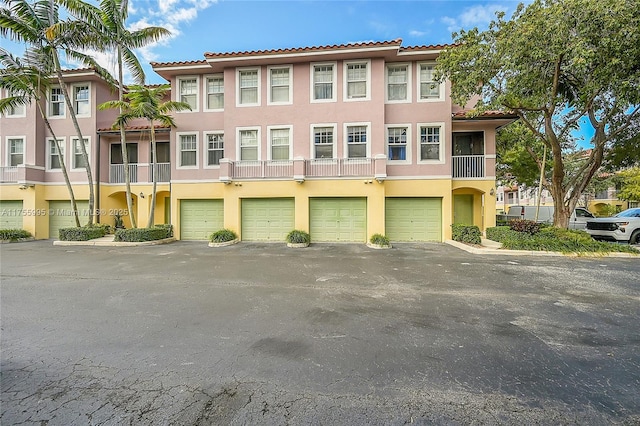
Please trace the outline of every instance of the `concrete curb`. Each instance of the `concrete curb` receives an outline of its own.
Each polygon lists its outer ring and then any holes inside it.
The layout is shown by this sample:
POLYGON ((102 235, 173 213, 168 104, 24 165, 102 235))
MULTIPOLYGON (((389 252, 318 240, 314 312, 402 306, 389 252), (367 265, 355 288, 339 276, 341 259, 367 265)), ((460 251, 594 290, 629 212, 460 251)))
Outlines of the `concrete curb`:
POLYGON ((618 258, 636 258, 640 257, 640 253, 636 254, 615 252, 611 253, 566 253, 546 251, 512 250, 501 249, 501 244, 490 240, 483 240, 482 247, 471 246, 464 243, 451 240, 445 240, 445 243, 470 253, 475 254, 503 255, 510 256, 530 256, 565 257, 588 258, 603 258, 607 257, 618 258), (485 244, 490 244, 490 246, 485 246, 485 244))
POLYGON ((87 241, 61 241, 57 240, 53 242, 53 246, 96 246, 119 247, 148 246, 164 244, 175 242, 175 237, 159 240, 140 242, 117 242, 113 241, 113 235, 87 241))

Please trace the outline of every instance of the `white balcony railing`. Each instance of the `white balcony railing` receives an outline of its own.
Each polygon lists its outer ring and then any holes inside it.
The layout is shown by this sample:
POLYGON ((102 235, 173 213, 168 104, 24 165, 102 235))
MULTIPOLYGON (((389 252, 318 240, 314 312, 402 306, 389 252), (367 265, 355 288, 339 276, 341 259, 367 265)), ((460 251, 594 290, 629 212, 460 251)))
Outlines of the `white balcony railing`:
POLYGON ((4 167, 0 167, 0 182, 5 183, 16 183, 18 180, 18 166, 6 166, 4 167))
POLYGON ((310 177, 338 177, 343 176, 347 177, 352 176, 374 176, 374 161, 370 158, 353 158, 351 159, 311 159, 306 161, 305 174, 310 177))
POLYGON ((153 167, 149 167, 149 182, 153 182, 153 178, 154 170, 155 169, 157 173, 157 182, 161 182, 163 183, 170 182, 171 176, 171 163, 158 163, 153 167))
POLYGON ((461 156, 452 156, 452 178, 476 178, 485 177, 485 159, 484 155, 465 155, 461 156))
POLYGON ((258 160, 254 161, 240 161, 233 163, 232 172, 232 177, 240 179, 247 178, 293 178, 293 161, 289 160, 275 160, 263 161, 258 160))
MULTIPOLYGON (((124 171, 125 171, 123 164, 111 164, 110 166, 109 183, 124 183, 125 181, 124 171)), ((137 164, 129 164, 129 172, 130 182, 134 183, 138 182, 137 171, 137 164)))

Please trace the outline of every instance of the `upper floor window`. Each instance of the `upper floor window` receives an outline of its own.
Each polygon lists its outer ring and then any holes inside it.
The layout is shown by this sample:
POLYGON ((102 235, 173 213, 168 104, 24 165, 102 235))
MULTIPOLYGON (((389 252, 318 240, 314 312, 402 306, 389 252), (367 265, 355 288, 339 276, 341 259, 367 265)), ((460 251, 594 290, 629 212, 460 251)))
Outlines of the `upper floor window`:
POLYGON ((179 167, 197 167, 197 134, 178 134, 179 142, 179 167))
POLYGON ((346 125, 347 147, 347 158, 367 158, 368 125, 346 125))
POLYGON ((198 98, 197 96, 198 92, 197 88, 198 84, 198 80, 194 76, 189 78, 178 78, 178 86, 180 99, 179 100, 186 103, 190 106, 192 111, 198 111, 198 98))
POLYGON ((419 65, 419 99, 423 101, 426 100, 443 100, 441 88, 441 84, 435 80, 435 64, 431 63, 423 63, 419 65))
POLYGON ((409 127, 387 127, 387 137, 388 159, 391 161, 404 161, 408 159, 407 153, 408 149, 408 139, 409 127))
POLYGON ((82 85, 76 85, 72 86, 73 94, 73 102, 76 114, 79 116, 89 116, 91 113, 90 109, 89 84, 84 84, 82 85))
POLYGON ((269 68, 269 103, 292 103, 291 96, 292 92, 291 88, 292 84, 292 78, 291 67, 287 66, 288 67, 277 67, 269 68))
POLYGON ((207 143, 207 166, 217 166, 220 164, 220 160, 224 157, 224 133, 212 133, 206 135, 207 143))
POLYGON ((240 130, 239 133, 240 161, 253 161, 258 160, 259 156, 258 135, 258 129, 251 129, 249 130, 240 130))
POLYGON ((443 161, 443 148, 444 144, 443 125, 435 125, 425 124, 423 125, 419 125, 420 137, 419 141, 420 149, 420 161, 427 162, 434 162, 443 161))
POLYGON ((8 138, 7 142, 8 148, 8 166, 18 166, 24 164, 24 151, 25 145, 23 136, 19 138, 8 138))
POLYGON ((65 104, 63 90, 59 87, 54 87, 50 89, 50 93, 48 105, 48 117, 65 117, 65 104))
POLYGON ((224 108, 224 82, 223 75, 221 74, 205 78, 206 82, 207 104, 206 108, 209 110, 220 110, 224 108))
MULTIPOLYGON (((10 106, 6 112, 6 116, 9 117, 25 117, 26 115, 26 106, 23 104, 17 104, 19 105, 10 106)), ((8 97, 12 97, 17 96, 14 92, 8 91, 7 94, 8 97)))
POLYGON ((58 143, 60 146, 60 151, 58 151, 57 145, 53 139, 48 139, 48 169, 54 170, 55 169, 61 169, 61 160, 64 156, 64 139, 58 139, 58 143))
POLYGON ((260 104, 259 83, 259 69, 245 69, 238 71, 238 104, 245 106, 254 106, 260 104))
POLYGON ((365 100, 369 98, 370 89, 369 66, 369 61, 364 62, 350 63, 345 63, 345 100, 365 100))
POLYGON ((291 128, 270 128, 269 130, 270 138, 271 160, 290 160, 290 152, 291 128))
POLYGON ((336 63, 330 63, 328 64, 314 64, 312 67, 312 74, 311 101, 335 101, 336 63))
MULTIPOLYGON (((72 141, 73 154, 72 163, 72 168, 76 169, 85 168, 87 164, 85 160, 83 155, 82 146, 80 143, 78 138, 73 138, 72 141)), ((88 155, 89 153, 89 142, 87 138, 83 138, 84 146, 88 155)))
POLYGON ((314 156, 315 159, 330 158, 328 159, 334 158, 334 127, 314 127, 313 132, 314 156))
POLYGON ((386 71, 387 84, 386 89, 387 101, 394 102, 410 100, 409 96, 410 92, 409 85, 410 78, 409 74, 410 67, 406 64, 392 64, 387 66, 386 71))

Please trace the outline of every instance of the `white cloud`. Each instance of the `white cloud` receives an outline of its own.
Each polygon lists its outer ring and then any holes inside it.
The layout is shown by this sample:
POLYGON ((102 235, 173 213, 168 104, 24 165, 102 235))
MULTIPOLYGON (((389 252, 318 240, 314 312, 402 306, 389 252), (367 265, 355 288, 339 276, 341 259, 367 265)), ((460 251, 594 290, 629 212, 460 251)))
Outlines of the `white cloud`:
POLYGON ((459 30, 459 26, 456 19, 446 16, 445 16, 441 18, 441 22, 447 25, 447 29, 449 32, 453 32, 459 30))
POLYGON ((427 34, 428 33, 424 31, 412 30, 409 33, 409 35, 415 37, 419 37, 423 36, 427 34))
POLYGON ((447 26, 448 31, 455 32, 463 28, 466 29, 470 29, 476 27, 480 28, 481 30, 487 28, 490 22, 496 18, 496 12, 502 11, 507 12, 510 6, 494 3, 496 4, 478 5, 466 8, 465 8, 459 16, 455 18, 445 16, 441 18, 441 22, 447 26))

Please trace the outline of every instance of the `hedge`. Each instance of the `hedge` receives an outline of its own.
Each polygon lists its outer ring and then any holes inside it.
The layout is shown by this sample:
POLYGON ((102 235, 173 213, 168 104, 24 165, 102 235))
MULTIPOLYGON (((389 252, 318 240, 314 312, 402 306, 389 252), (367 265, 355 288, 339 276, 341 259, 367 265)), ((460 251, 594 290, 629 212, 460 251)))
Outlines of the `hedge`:
POLYGON ((114 240, 116 242, 137 242, 154 241, 169 238, 173 235, 173 229, 172 225, 159 225, 149 228, 116 229, 114 240))
POLYGON ((19 229, 0 229, 0 240, 16 241, 20 239, 30 238, 32 237, 31 233, 25 230, 19 229))
POLYGON ((306 231, 298 230, 294 230, 290 232, 289 232, 286 237, 286 242, 296 244, 310 243, 310 235, 306 231))
POLYGON ((469 244, 481 244, 481 234, 480 229, 476 226, 453 224, 452 227, 452 237, 454 241, 461 242, 469 244))
POLYGON ((105 235, 105 227, 99 226, 87 226, 83 227, 63 228, 59 229, 59 241, 86 241, 102 237, 105 235))
POLYGON ((211 234, 210 239, 209 237, 210 242, 215 243, 220 243, 232 241, 238 238, 237 234, 233 231, 228 229, 221 229, 211 234))

